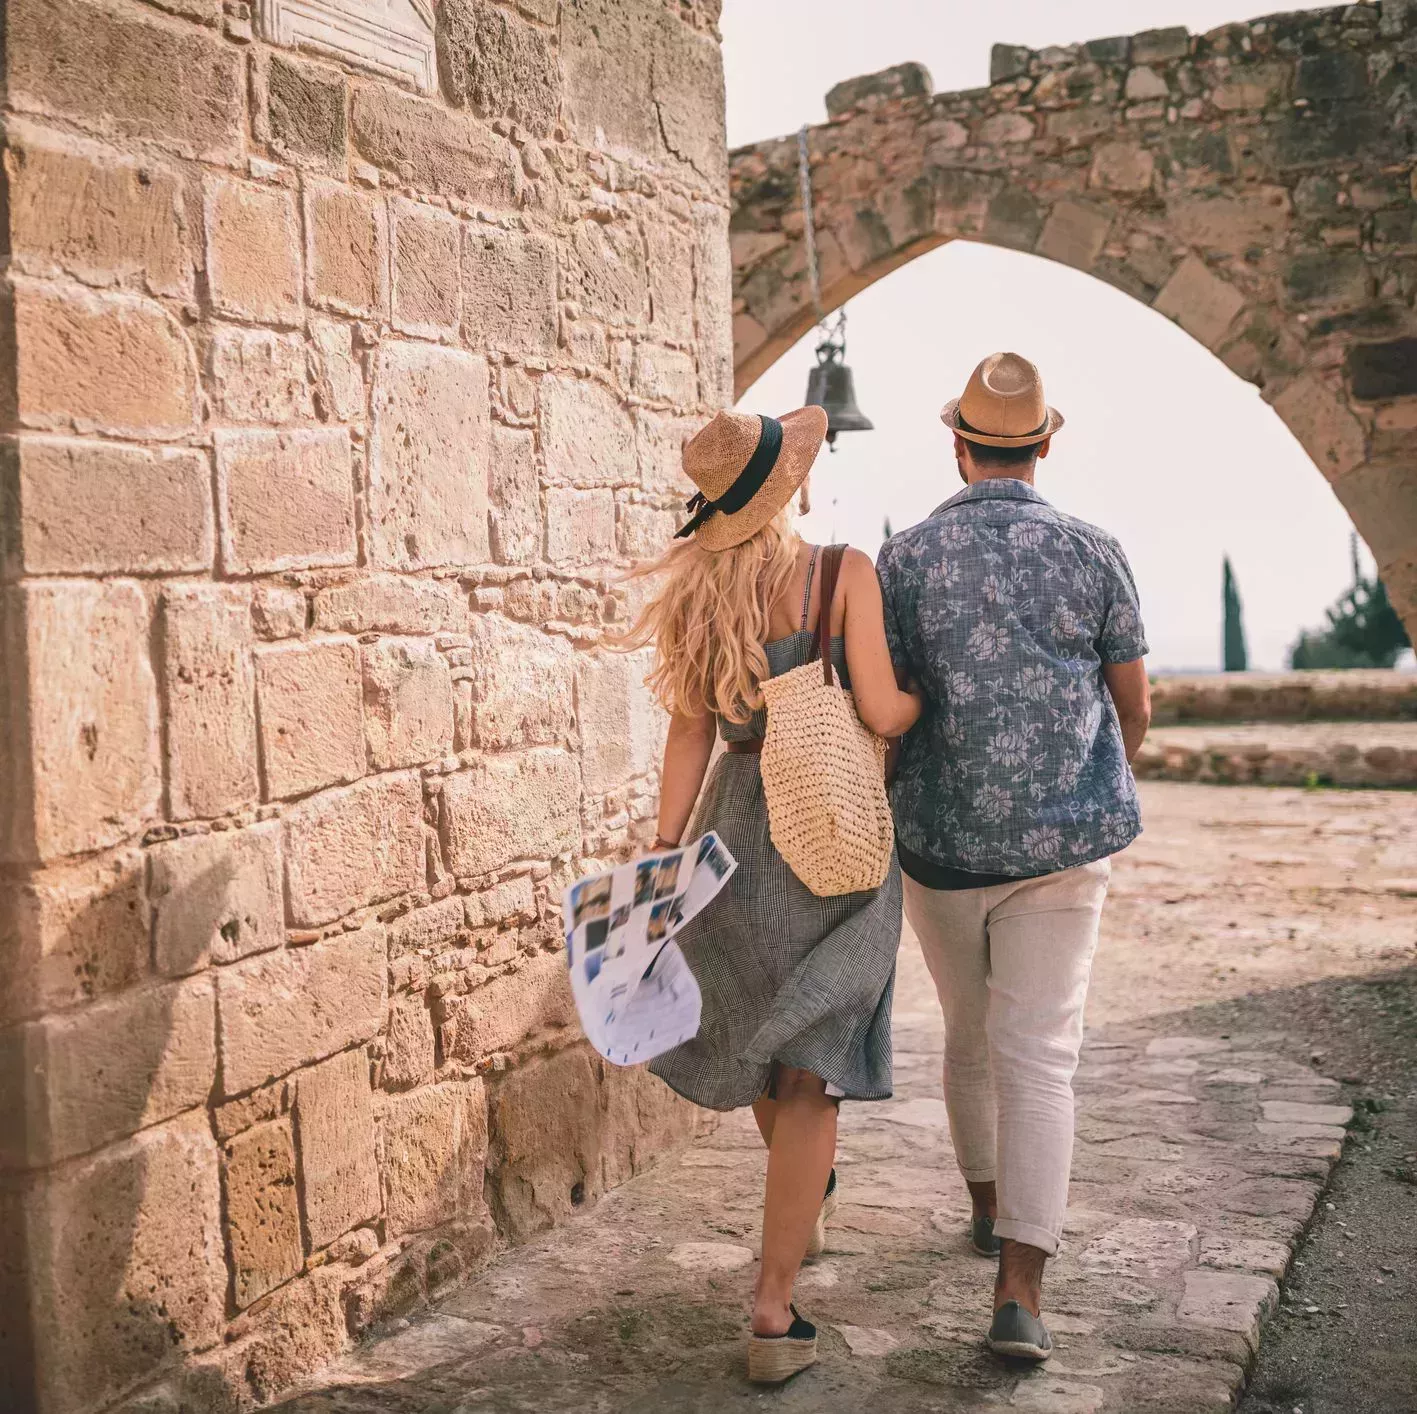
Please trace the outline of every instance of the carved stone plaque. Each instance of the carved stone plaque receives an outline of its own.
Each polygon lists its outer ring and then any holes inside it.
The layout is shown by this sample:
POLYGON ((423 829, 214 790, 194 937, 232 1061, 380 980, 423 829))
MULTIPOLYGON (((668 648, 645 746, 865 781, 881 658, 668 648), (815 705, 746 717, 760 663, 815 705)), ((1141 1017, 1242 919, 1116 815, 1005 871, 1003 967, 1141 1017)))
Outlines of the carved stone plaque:
POLYGON ((259 36, 268 42, 320 52, 412 85, 425 92, 437 91, 433 9, 429 0, 257 0, 256 13, 259 36))

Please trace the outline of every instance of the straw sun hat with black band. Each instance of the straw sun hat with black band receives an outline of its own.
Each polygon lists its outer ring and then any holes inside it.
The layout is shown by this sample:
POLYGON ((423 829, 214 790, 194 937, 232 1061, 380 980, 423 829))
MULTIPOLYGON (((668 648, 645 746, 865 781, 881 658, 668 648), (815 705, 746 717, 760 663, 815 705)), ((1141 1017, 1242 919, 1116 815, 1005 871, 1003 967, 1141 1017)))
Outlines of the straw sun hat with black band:
POLYGON ((724 550, 748 540, 771 521, 802 486, 819 452, 827 431, 827 414, 821 407, 809 405, 778 418, 721 411, 683 447, 683 469, 699 490, 687 505, 692 516, 675 538, 694 537, 699 546, 712 551, 724 550))

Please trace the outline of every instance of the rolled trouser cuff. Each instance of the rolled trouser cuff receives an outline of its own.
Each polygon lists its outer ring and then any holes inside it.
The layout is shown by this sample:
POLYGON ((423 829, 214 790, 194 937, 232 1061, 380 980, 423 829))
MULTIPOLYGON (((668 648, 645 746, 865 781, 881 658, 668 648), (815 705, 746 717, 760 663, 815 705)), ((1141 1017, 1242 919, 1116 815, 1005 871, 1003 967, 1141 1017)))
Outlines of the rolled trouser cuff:
POLYGON ((1059 1237, 1048 1229, 1028 1223, 1001 1217, 995 1220, 994 1233, 996 1237, 1026 1244, 1038 1248, 1051 1257, 1056 1254, 1060 1241, 1059 1237))
POLYGON ((957 1162, 960 1173, 968 1183, 980 1183, 995 1182, 997 1177, 997 1168, 993 1165, 984 1168, 974 1169, 968 1168, 957 1162))

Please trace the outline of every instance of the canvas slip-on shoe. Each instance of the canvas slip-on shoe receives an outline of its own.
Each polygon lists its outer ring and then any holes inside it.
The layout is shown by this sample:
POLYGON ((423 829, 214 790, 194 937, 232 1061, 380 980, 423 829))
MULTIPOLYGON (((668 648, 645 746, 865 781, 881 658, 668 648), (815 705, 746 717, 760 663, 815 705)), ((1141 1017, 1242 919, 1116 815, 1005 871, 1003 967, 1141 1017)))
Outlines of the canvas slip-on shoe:
POLYGON ((1032 1315, 1016 1301, 1007 1301, 996 1311, 986 1339, 989 1348, 997 1354, 1037 1361, 1045 1361, 1051 1356, 1053 1345, 1050 1334, 1041 1319, 1032 1315))

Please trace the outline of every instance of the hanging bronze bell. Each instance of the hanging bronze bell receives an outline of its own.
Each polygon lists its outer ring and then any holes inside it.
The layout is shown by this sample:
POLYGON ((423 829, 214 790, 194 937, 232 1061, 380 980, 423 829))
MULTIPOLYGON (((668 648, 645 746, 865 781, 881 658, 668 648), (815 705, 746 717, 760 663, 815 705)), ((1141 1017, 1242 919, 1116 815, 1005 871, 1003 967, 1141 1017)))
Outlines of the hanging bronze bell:
POLYGON ((805 404, 821 406, 828 414, 827 442, 835 451, 835 438, 840 431, 873 430, 873 424, 859 409, 856 402, 852 370, 843 361, 845 343, 829 338, 817 347, 818 364, 810 370, 805 404))

